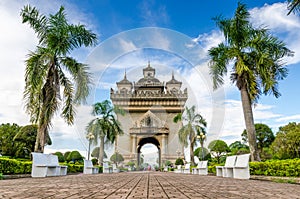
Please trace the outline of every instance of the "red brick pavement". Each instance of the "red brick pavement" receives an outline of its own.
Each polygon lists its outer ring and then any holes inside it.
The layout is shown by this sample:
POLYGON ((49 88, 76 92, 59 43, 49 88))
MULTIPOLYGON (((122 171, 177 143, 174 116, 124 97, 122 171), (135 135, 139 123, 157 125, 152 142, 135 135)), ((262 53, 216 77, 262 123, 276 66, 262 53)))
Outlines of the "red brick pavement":
POLYGON ((293 198, 300 198, 300 185, 279 183, 255 180, 242 180, 212 176, 203 176, 187 174, 180 174, 156 172, 134 172, 130 173, 99 174, 89 175, 71 175, 58 177, 36 178, 26 178, 6 180, 0 181, 0 198, 10 198, 14 199, 19 198, 94 198, 108 198, 112 199, 119 198, 179 198, 181 199, 188 198, 216 198, 220 199, 227 198, 282 198, 288 199, 293 198))

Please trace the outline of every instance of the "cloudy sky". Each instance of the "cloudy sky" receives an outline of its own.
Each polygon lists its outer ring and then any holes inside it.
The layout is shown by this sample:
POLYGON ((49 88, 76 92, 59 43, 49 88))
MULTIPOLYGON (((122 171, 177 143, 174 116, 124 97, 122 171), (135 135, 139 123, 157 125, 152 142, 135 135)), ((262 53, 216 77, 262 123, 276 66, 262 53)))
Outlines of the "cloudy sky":
MULTIPOLYGON (((24 110, 24 102, 22 98, 24 86, 24 61, 29 51, 33 51, 38 43, 35 34, 26 24, 22 24, 19 14, 23 6, 29 4, 35 6, 43 13, 48 14, 55 13, 62 4, 65 8, 70 23, 79 23, 84 24, 98 35, 99 42, 97 47, 76 50, 71 54, 78 60, 89 64, 94 80, 94 86, 88 100, 90 104, 109 98, 109 90, 116 87, 115 82, 122 79, 126 69, 129 81, 138 81, 142 76, 142 70, 149 60, 156 70, 157 77, 162 81, 169 81, 173 70, 176 79, 181 80, 184 88, 188 88, 189 94, 188 106, 195 104, 199 112, 208 120, 208 142, 213 139, 219 138, 224 140, 229 144, 237 140, 241 140, 240 135, 245 127, 243 118, 239 92, 230 82, 227 78, 223 87, 215 91, 212 90, 211 81, 209 77, 207 64, 208 60, 207 50, 224 40, 222 36, 211 19, 221 14, 225 17, 231 17, 237 6, 236 0, 191 1, 187 3, 181 0, 175 1, 129 1, 98 1, 22 1, 0 0, 0 56, 1 60, 0 87, 0 123, 16 123, 20 125, 29 124, 29 119, 24 110)), ((286 43, 289 48, 295 52, 295 56, 285 60, 289 73, 288 77, 280 83, 280 89, 282 96, 278 99, 271 96, 262 96, 254 110, 255 122, 261 122, 270 126, 275 133, 279 127, 293 121, 300 122, 300 107, 299 103, 300 89, 298 88, 300 71, 299 65, 300 57, 300 17, 293 14, 287 16, 286 2, 282 1, 255 1, 245 0, 251 14, 251 22, 256 26, 266 26, 272 34, 278 37, 286 43)), ((73 150, 78 150, 86 154, 87 146, 85 126, 92 118, 90 114, 90 105, 77 107, 76 125, 69 127, 59 117, 59 112, 53 121, 53 127, 50 134, 53 142, 52 146, 46 147, 46 152, 73 150)))

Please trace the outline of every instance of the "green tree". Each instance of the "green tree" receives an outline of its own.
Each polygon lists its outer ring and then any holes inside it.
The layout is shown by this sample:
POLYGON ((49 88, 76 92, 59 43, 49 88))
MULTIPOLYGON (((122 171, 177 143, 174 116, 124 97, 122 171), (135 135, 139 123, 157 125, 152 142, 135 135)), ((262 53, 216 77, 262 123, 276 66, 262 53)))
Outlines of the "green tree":
POLYGON ((202 155, 204 156, 203 160, 207 160, 211 159, 211 155, 208 150, 207 148, 203 147, 200 147, 196 148, 194 152, 194 156, 198 157, 201 161, 202 159, 202 155), (203 148, 203 152, 202 150, 203 148))
MULTIPOLYGON (((16 142, 18 146, 17 149, 16 153, 16 157, 29 158, 32 151, 33 152, 34 151, 35 141, 36 143, 37 129, 38 129, 37 125, 31 124, 32 125, 28 125, 21 127, 17 134, 15 135, 13 140, 16 142)), ((51 139, 47 133, 46 144, 47 145, 51 145, 52 143, 51 139)))
POLYGON ((58 156, 58 161, 61 162, 65 162, 65 160, 64 156, 61 152, 57 151, 59 152, 56 152, 53 154, 58 156))
POLYGON ((118 164, 124 161, 124 159, 122 155, 119 153, 118 152, 114 153, 110 158, 110 162, 111 161, 116 164, 118 164))
POLYGON ((180 121, 186 122, 186 124, 181 127, 178 132, 179 140, 186 148, 188 145, 188 140, 190 144, 190 158, 192 166, 195 165, 193 151, 194 153, 194 147, 196 144, 197 135, 201 134, 199 133, 204 133, 205 135, 205 128, 207 124, 204 118, 199 114, 195 112, 195 106, 190 107, 192 108, 185 107, 184 116, 180 113, 175 116, 173 120, 176 123, 180 121))
POLYGON ((229 147, 228 146, 223 140, 214 140, 209 143, 208 148, 209 148, 211 153, 213 153, 213 155, 217 160, 218 163, 220 163, 220 158, 228 152, 230 151, 229 147))
MULTIPOLYGON (((265 124, 259 123, 257 124, 255 124, 256 136, 257 145, 258 149, 260 152, 261 153, 264 147, 269 147, 272 143, 274 141, 275 137, 270 127, 265 124)), ((242 136, 242 140, 246 143, 248 143, 247 131, 245 130, 244 130, 241 136, 242 136)))
POLYGON ((279 128, 279 131, 277 132, 276 137, 271 147, 273 151, 275 157, 281 159, 285 159, 300 158, 300 123, 291 122, 291 123, 279 128))
MULTIPOLYGON (((231 154, 236 155, 249 153, 249 147, 241 142, 242 141, 237 141, 233 142, 233 143, 229 145, 229 148, 231 152, 231 154)), ((246 135, 245 135, 246 137, 248 136, 246 135)))
MULTIPOLYGON (((98 161, 99 155, 100 147, 95 147, 92 152, 91 155, 91 157, 97 158, 98 161)), ((107 155, 105 151, 104 152, 104 158, 107 158, 107 155)))
POLYGON ((30 120, 38 125, 38 133, 36 139, 35 152, 43 152, 49 130, 53 116, 59 109, 63 103, 61 115, 69 125, 73 124, 75 112, 75 105, 84 102, 89 93, 90 76, 87 70, 87 66, 78 62, 73 58, 69 56, 71 51, 82 46, 90 46, 96 44, 96 35, 90 31, 86 29, 84 25, 77 25, 69 24, 64 11, 64 7, 60 7, 59 11, 55 14, 48 17, 42 14, 34 7, 27 5, 22 9, 20 14, 22 18, 22 23, 28 23, 35 32, 39 40, 36 50, 30 53, 26 61, 25 78, 25 85, 24 98, 26 102, 26 111, 30 116, 30 120), (61 93, 61 87, 63 90, 61 93))
POLYGON ((177 158, 175 162, 175 165, 184 165, 184 162, 182 158, 177 158))
POLYGON ((276 97, 280 96, 278 89, 278 82, 287 76, 287 70, 283 65, 282 58, 286 56, 292 56, 293 52, 288 49, 284 43, 273 36, 264 28, 254 28, 249 20, 250 16, 245 4, 239 3, 233 18, 229 19, 224 19, 220 16, 215 18, 216 23, 224 35, 225 41, 214 47, 209 50, 209 55, 211 59, 209 65, 214 87, 215 90, 224 83, 223 77, 227 74, 228 70, 231 72, 230 79, 237 87, 240 92, 245 122, 252 161, 260 161, 259 153, 257 149, 255 128, 252 109, 252 105, 256 102, 261 94, 272 94, 276 97))
POLYGON ((6 123, 8 124, 1 124, 0 127, 0 154, 4 156, 10 156, 15 157, 16 153, 18 149, 17 147, 17 143, 14 140, 15 135, 18 133, 21 127, 18 125, 14 123, 12 124, 6 123))
POLYGON ((115 139, 117 135, 123 134, 123 131, 119 122, 116 118, 116 114, 115 111, 121 113, 122 111, 117 108, 115 108, 112 106, 110 101, 106 100, 102 101, 104 102, 94 104, 93 107, 93 115, 98 117, 89 122, 89 123, 86 129, 87 129, 87 133, 91 133, 95 136, 93 141, 96 145, 98 141, 98 139, 100 140, 99 157, 98 162, 99 160, 99 165, 103 165, 104 150, 104 146, 105 142, 108 143, 114 143, 115 139))
POLYGON ((289 10, 287 15, 288 15, 293 12, 296 13, 300 11, 300 0, 287 0, 288 6, 288 10, 289 10))
POLYGON ((68 157, 71 152, 72 151, 68 151, 63 154, 64 156, 65 161, 68 161, 68 157))
POLYGON ((82 156, 78 151, 73 151, 71 152, 70 152, 67 158, 68 163, 69 162, 71 161, 75 163, 75 162, 79 162, 83 161, 83 157, 82 156))

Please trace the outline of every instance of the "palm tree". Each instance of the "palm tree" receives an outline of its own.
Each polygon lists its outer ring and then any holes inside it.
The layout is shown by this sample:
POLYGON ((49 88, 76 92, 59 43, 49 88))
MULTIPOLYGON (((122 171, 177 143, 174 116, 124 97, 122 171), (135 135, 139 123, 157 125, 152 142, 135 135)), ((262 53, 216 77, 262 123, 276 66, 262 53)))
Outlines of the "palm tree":
POLYGON ((288 15, 293 12, 296 13, 294 12, 299 12, 300 10, 300 0, 289 0, 287 1, 288 5, 288 9, 289 11, 287 15, 288 15))
POLYGON ((28 23, 37 35, 39 42, 36 50, 30 53, 26 62, 24 98, 26 102, 26 111, 30 116, 31 122, 38 124, 38 133, 36 139, 35 152, 44 152, 45 141, 47 137, 53 116, 59 109, 61 104, 63 105, 61 115, 67 123, 69 125, 73 124, 74 120, 75 110, 74 105, 84 102, 89 93, 90 76, 87 70, 87 66, 78 62, 73 58, 69 56, 71 50, 84 46, 90 46, 96 44, 97 39, 95 34, 88 30, 82 25, 77 25, 69 24, 66 19, 66 15, 62 6, 56 14, 47 17, 39 13, 37 9, 28 5, 23 8, 20 14, 22 18, 22 23, 28 23), (59 91, 62 87, 63 91, 59 91))
POLYGON ((115 140, 117 135, 123 134, 123 131, 119 122, 116 118, 116 114, 115 113, 117 112, 122 114, 122 110, 112 107, 111 102, 107 100, 102 101, 104 102, 94 104, 93 107, 93 115, 98 117, 89 122, 89 123, 86 129, 88 133, 92 133, 94 136, 94 143, 97 144, 99 138, 100 142, 99 157, 98 162, 99 160, 99 165, 103 165, 104 148, 104 144, 108 142, 113 143, 114 143, 115 140))
POLYGON ((190 107, 192 108, 185 107, 185 114, 183 115, 180 113, 176 115, 172 120, 176 123, 180 121, 184 121, 188 123, 180 128, 178 133, 179 137, 179 141, 186 147, 188 146, 188 139, 190 143, 190 154, 191 164, 195 166, 194 157, 194 147, 196 144, 197 135, 201 135, 199 134, 201 133, 205 134, 205 128, 207 124, 205 120, 201 115, 196 113, 195 110, 195 106, 190 107))
POLYGON ((239 3, 234 15, 233 19, 223 19, 220 17, 216 17, 215 19, 217 25, 224 34, 225 40, 216 47, 211 48, 209 51, 209 55, 211 58, 210 65, 210 71, 215 89, 223 84, 223 78, 227 73, 227 67, 230 67, 231 77, 231 81, 235 83, 240 92, 248 138, 251 154, 251 161, 260 161, 259 153, 257 150, 256 139, 253 115, 252 106, 258 99, 261 94, 272 94, 276 97, 280 96, 278 89, 278 81, 284 79, 287 75, 287 70, 283 65, 281 59, 286 56, 292 56, 293 54, 286 46, 283 42, 272 36, 268 32, 265 28, 254 29, 249 21, 250 15, 244 4, 239 3))

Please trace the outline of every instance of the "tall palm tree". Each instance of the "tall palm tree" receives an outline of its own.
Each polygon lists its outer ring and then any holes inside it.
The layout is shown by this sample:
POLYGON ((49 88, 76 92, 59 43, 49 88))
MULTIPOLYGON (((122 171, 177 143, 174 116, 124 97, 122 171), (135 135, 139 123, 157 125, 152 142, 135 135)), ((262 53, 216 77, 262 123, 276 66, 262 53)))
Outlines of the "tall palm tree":
POLYGON ((75 112, 74 105, 84 102, 89 93, 90 76, 87 70, 87 66, 78 62, 73 58, 68 56, 72 50, 84 46, 88 46, 95 45, 97 40, 96 35, 89 30, 86 29, 84 25, 75 25, 67 23, 66 15, 62 6, 56 14, 47 17, 39 13, 37 9, 28 5, 23 8, 20 13, 23 23, 28 23, 37 35, 39 42, 36 50, 30 53, 26 62, 24 98, 26 102, 26 110, 30 117, 32 122, 38 124, 38 132, 35 147, 35 152, 43 152, 48 132, 51 125, 51 120, 56 112, 59 110, 61 104, 63 105, 61 115, 69 125, 73 124, 75 112), (63 91, 59 91, 62 87, 63 91))
POLYGON ((176 123, 180 121, 186 122, 186 124, 182 126, 179 130, 178 134, 179 138, 179 140, 186 148, 188 145, 188 140, 190 144, 190 156, 191 164, 195 166, 194 157, 194 147, 196 144, 197 135, 200 135, 200 133, 204 133, 205 135, 205 128, 207 124, 204 118, 199 114, 195 112, 195 106, 190 107, 192 108, 185 107, 185 111, 183 116, 182 113, 177 114, 172 120, 176 123))
POLYGON ((288 5, 288 9, 289 11, 287 15, 288 15, 293 12, 296 13, 294 12, 299 12, 300 10, 300 0, 289 0, 287 1, 288 5))
POLYGON ((242 104, 247 132, 252 161, 260 161, 259 153, 257 149, 254 122, 252 109, 252 105, 257 102, 258 99, 261 94, 272 94, 276 97, 280 96, 278 89, 278 81, 284 79, 287 75, 287 70, 283 65, 282 58, 286 56, 292 56, 293 52, 288 49, 284 43, 268 33, 267 29, 263 28, 254 29, 249 21, 250 15, 244 4, 239 3, 233 18, 229 19, 223 19, 220 17, 216 17, 215 19, 217 25, 224 34, 225 40, 216 47, 211 48, 209 51, 209 55, 211 59, 209 66, 215 89, 223 84, 223 78, 229 69, 231 73, 231 81, 235 83, 240 92, 241 96, 242 104))
POLYGON ((99 165, 103 165, 104 148, 104 144, 108 142, 113 143, 114 143, 115 140, 117 136, 123 134, 123 131, 119 122, 116 118, 116 112, 123 114, 122 110, 115 108, 112 106, 110 101, 106 100, 102 101, 104 102, 94 104, 93 107, 93 115, 98 117, 90 121, 86 129, 88 133, 92 133, 94 136, 94 143, 97 144, 100 139, 99 160, 98 158, 99 164, 99 165))

